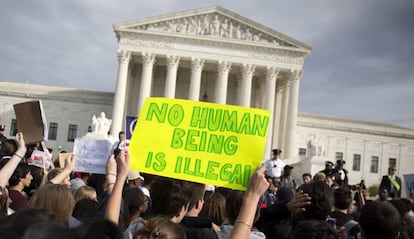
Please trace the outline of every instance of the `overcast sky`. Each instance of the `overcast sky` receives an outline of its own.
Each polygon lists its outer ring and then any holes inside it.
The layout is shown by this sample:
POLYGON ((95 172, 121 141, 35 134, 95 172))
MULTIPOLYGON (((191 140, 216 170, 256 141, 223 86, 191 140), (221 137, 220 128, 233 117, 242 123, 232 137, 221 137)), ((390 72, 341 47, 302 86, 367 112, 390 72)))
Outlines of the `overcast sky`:
POLYGON ((303 112, 388 123, 414 128, 414 0, 346 0, 316 0, 308 1, 288 0, 245 1, 237 0, 217 1, 153 0, 149 1, 129 0, 108 1, 96 0, 73 0, 69 1, 47 0, 0 1, 0 81, 39 84, 107 91, 114 91, 118 64, 116 55, 117 43, 111 24, 162 14, 214 5, 219 5, 312 46, 312 52, 305 60, 303 76, 300 84, 299 112, 303 112))

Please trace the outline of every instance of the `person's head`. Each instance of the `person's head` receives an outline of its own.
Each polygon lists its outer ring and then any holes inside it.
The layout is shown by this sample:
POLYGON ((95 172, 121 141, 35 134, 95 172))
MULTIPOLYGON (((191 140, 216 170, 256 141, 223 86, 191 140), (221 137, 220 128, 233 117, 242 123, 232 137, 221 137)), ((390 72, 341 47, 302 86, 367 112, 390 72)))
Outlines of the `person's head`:
POLYGON ((325 173, 321 172, 319 172, 315 174, 313 179, 315 180, 313 181, 320 181, 325 182, 326 178, 326 177, 325 173))
POLYGON ((279 158, 280 158, 280 156, 282 152, 280 149, 273 149, 272 152, 272 159, 275 160, 279 158))
POLYGON ((345 164, 345 161, 343 160, 337 160, 336 163, 336 168, 340 169, 344 169, 343 168, 345 164))
POLYGON ((152 203, 152 214, 157 215, 166 216, 172 219, 174 222, 179 223, 188 211, 188 205, 192 194, 189 186, 187 182, 181 180, 163 177, 158 177, 152 185, 150 190, 152 203))
MULTIPOLYGON (((48 173, 47 177, 47 181, 49 181, 56 177, 58 175, 62 173, 64 169, 62 168, 56 168, 52 170, 48 173)), ((66 187, 70 188, 71 184, 70 180, 70 176, 68 175, 61 184, 66 186, 66 187)))
POLYGON ((305 173, 302 175, 303 183, 305 184, 310 183, 312 179, 312 175, 309 173, 305 173))
POLYGON ((333 196, 332 192, 328 186, 324 181, 319 181, 315 180, 308 184, 304 184, 302 188, 304 193, 307 193, 311 198, 311 205, 305 206, 305 210, 303 215, 306 219, 325 220, 330 213, 333 207, 334 202, 333 201, 333 196))
POLYGON ((191 196, 189 203, 188 208, 187 216, 198 216, 203 207, 204 202, 204 198, 205 186, 204 184, 192 182, 188 182, 189 186, 190 186, 191 196))
POLYGON ((352 199, 352 192, 348 189, 342 187, 334 190, 334 204, 336 209, 345 210, 349 209, 349 208, 352 204, 353 200, 352 199))
POLYGON ((118 135, 119 142, 120 141, 124 141, 125 139, 125 135, 124 131, 120 131, 118 135))
POLYGON ((399 213, 401 218, 403 219, 406 218, 406 217, 408 213, 411 209, 410 206, 405 203, 400 199, 393 199, 388 202, 390 203, 396 208, 399 213))
POLYGON ((33 208, 40 208, 47 209, 54 213, 57 221, 63 223, 67 223, 74 207, 75 201, 73 196, 69 189, 66 185, 58 184, 46 184, 38 189, 29 201, 26 207, 33 208))
MULTIPOLYGON (((235 222, 241 209, 243 203, 243 199, 245 194, 245 192, 236 190, 232 190, 226 198, 225 215, 227 220, 230 224, 234 225, 235 222)), ((256 221, 258 218, 260 214, 260 207, 261 201, 260 199, 257 205, 254 221, 256 221)))
POLYGON ((277 202, 283 203, 287 203, 292 200, 293 196, 294 198, 294 193, 291 188, 285 187, 281 187, 280 189, 279 187, 276 193, 277 202))
POLYGON ((388 171, 389 169, 389 175, 396 175, 397 169, 395 166, 390 166, 392 167, 389 167, 388 171))
POLYGON ((138 215, 138 216, 142 213, 146 212, 148 208, 148 199, 144 194, 139 188, 126 188, 123 194, 124 205, 123 226, 126 228, 129 224, 131 222, 131 218, 136 215, 138 215))
POLYGON ((362 234, 365 239, 374 239, 381 238, 394 239, 398 238, 401 222, 400 216, 397 210, 394 206, 387 202, 374 201, 367 204, 362 208, 360 218, 360 225, 362 230, 362 234))
POLYGON ((294 167, 289 165, 285 165, 284 169, 283 170, 284 175, 291 175, 292 170, 294 167))
POLYGON ((333 166, 334 166, 333 162, 329 161, 326 161, 325 164, 325 170, 329 170, 328 171, 332 170, 333 166))
POLYGON ((139 172, 133 170, 129 170, 127 177, 128 186, 131 187, 139 188, 141 185, 142 181, 144 181, 144 177, 141 176, 139 172))
POLYGON ((6 126, 5 124, 0 124, 0 134, 3 135, 4 135, 4 133, 6 126))
POLYGON ((176 224, 170 221, 169 218, 163 217, 155 217, 143 222, 144 226, 140 229, 133 235, 133 239, 154 239, 152 238, 161 239, 186 239, 186 234, 182 226, 176 224))
POLYGON ((210 219, 217 225, 221 225, 225 220, 225 212, 226 200, 225 198, 222 194, 214 192, 208 200, 206 200, 200 213, 200 216, 206 217, 210 219))
POLYGON ((72 229, 69 228, 61 224, 54 222, 35 222, 35 223, 29 226, 26 231, 22 239, 36 239, 40 238, 45 239, 52 239, 56 238, 65 239, 80 239, 80 237, 78 233, 72 229))
POLYGON ((98 213, 99 207, 99 205, 97 201, 89 199, 82 199, 78 201, 77 201, 74 207, 72 214, 73 217, 83 222, 92 222, 97 219, 96 218, 98 213))
POLYGON ((17 150, 17 144, 16 140, 12 139, 8 139, 1 143, 1 147, 0 151, 1 155, 0 156, 10 156, 14 154, 17 150))
POLYGON ((325 181, 328 186, 328 187, 332 187, 333 186, 335 182, 334 183, 334 178, 331 176, 326 176, 326 177, 325 181))
POLYGON ((75 202, 77 202, 82 199, 88 199, 92 200, 97 201, 97 195, 96 191, 93 187, 87 186, 83 186, 79 188, 78 188, 75 193, 74 198, 75 198, 75 202))
POLYGON ((144 180, 142 183, 142 186, 148 188, 150 188, 153 183, 158 176, 156 175, 144 173, 141 173, 141 176, 143 176, 144 180))
POLYGON ((20 186, 24 188, 25 187, 29 187, 33 178, 31 174, 30 168, 29 168, 27 164, 23 163, 19 163, 9 180, 9 186, 11 187, 19 185, 20 186))
POLYGON ((389 193, 387 188, 383 187, 379 189, 378 195, 378 197, 379 195, 378 200, 383 201, 384 201, 388 200, 389 196, 389 193))
POLYGON ((302 221, 301 221, 294 227, 289 235, 289 239, 311 239, 315 238, 322 239, 335 239, 337 238, 337 234, 333 227, 329 225, 326 221, 320 220, 304 220, 302 221))

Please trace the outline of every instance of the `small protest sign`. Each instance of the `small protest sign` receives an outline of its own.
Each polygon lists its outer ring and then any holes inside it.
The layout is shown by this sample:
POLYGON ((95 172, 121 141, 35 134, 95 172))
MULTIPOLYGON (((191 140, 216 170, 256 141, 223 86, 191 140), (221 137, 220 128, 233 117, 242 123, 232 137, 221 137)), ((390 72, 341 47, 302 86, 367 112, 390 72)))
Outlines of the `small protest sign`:
POLYGON ((47 136, 47 128, 46 119, 41 100, 32 101, 16 104, 13 106, 15 112, 18 130, 23 133, 24 137, 26 143, 32 143, 41 141, 46 140, 47 136))
POLYGON ((162 98, 147 98, 134 131, 129 148, 131 159, 131 168, 138 171, 180 179, 242 190, 246 189, 250 176, 261 163, 263 156, 268 128, 270 112, 258 109, 185 100, 162 98))
POLYGON ((106 163, 110 154, 111 145, 108 140, 99 140, 80 138, 76 138, 74 144, 74 148, 73 152, 75 153, 76 157, 75 171, 80 172, 94 173, 101 174, 105 174, 105 169, 106 163))

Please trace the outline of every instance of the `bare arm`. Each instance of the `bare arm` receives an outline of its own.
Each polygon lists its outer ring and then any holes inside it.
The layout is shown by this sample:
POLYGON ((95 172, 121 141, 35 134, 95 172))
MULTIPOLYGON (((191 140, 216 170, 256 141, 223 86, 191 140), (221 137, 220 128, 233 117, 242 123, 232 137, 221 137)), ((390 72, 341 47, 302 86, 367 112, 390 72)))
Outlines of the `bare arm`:
POLYGON ((69 153, 67 158, 66 160, 65 167, 62 172, 57 175, 57 176, 50 180, 51 183, 55 184, 59 184, 63 183, 66 178, 70 175, 73 170, 75 166, 76 161, 76 157, 74 153, 69 153))
POLYGON ((259 199, 264 192, 269 188, 269 184, 265 178, 265 167, 262 166, 256 170, 255 174, 250 178, 249 185, 246 192, 241 209, 237 218, 234 224, 233 230, 231 232, 229 239, 248 239, 250 235, 259 199))
POLYGON ((113 189, 111 194, 109 197, 105 212, 105 218, 117 224, 119 223, 119 219, 121 206, 122 196, 123 187, 127 176, 130 164, 130 161, 128 152, 124 150, 120 150, 122 151, 117 155, 116 161, 117 167, 117 175, 113 189))
POLYGON ((7 164, 1 169, 0 170, 0 185, 3 189, 8 183, 8 181, 11 176, 15 170, 17 166, 22 159, 26 153, 26 148, 24 139, 23 135, 20 131, 16 136, 16 139, 18 146, 17 150, 13 155, 7 164))

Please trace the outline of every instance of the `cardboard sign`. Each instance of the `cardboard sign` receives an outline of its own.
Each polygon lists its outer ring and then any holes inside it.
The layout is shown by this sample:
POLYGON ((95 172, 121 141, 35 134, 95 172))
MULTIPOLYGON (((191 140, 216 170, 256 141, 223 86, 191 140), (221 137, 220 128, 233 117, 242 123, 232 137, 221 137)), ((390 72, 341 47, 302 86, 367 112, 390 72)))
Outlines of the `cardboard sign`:
POLYGON ((43 109, 42 103, 39 99, 38 101, 32 101, 16 104, 13 106, 15 112, 18 130, 23 133, 24 137, 26 143, 32 143, 47 140, 47 127, 46 120, 43 109))
POLYGON ((270 111, 242 107, 184 100, 163 98, 147 98, 143 107, 133 134, 129 148, 131 159, 131 169, 139 171, 174 178, 242 190, 246 189, 250 176, 261 163, 263 157, 269 121, 270 111))
POLYGON ((59 153, 58 157, 59 163, 60 168, 64 168, 65 166, 65 161, 67 158, 69 154, 70 153, 59 153))
POLYGON ((76 157, 75 172, 85 172, 90 173, 105 174, 106 163, 110 154, 111 147, 111 143, 107 140, 96 140, 80 138, 76 138, 74 144, 74 148, 73 152, 75 153, 76 157))
POLYGON ((405 184, 406 193, 406 197, 412 199, 414 199, 414 174, 406 174, 408 175, 403 175, 405 184))

